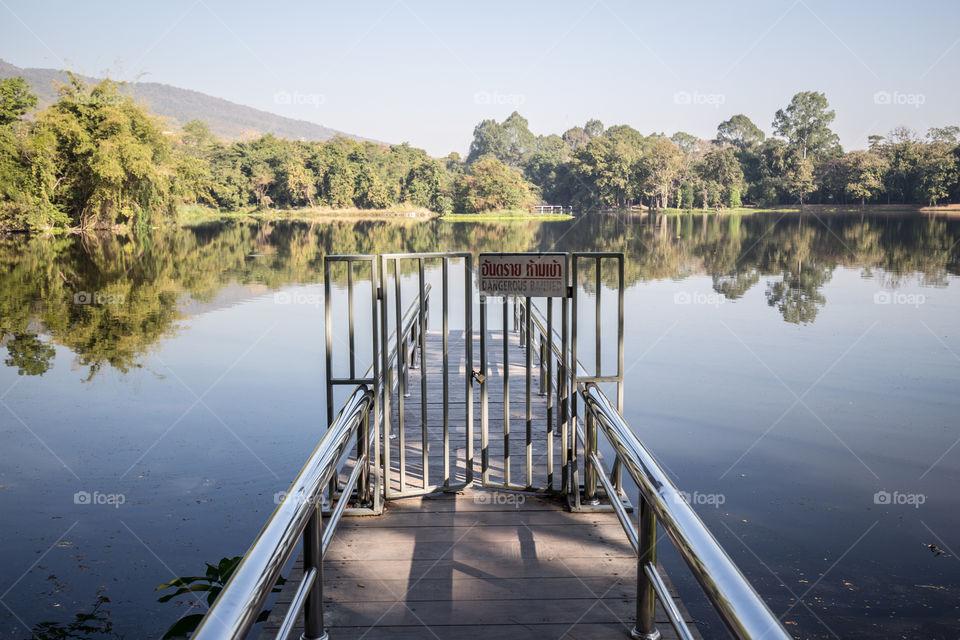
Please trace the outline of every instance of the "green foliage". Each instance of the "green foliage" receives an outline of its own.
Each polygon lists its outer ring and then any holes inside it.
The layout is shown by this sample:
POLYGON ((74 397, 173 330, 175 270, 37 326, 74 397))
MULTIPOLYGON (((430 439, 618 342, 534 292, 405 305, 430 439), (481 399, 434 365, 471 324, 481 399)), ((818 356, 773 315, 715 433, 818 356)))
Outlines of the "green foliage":
POLYGON ((474 136, 466 162, 470 164, 487 155, 491 155, 506 165, 517 168, 521 166, 536 149, 536 139, 529 129, 527 120, 515 111, 502 123, 498 123, 494 120, 485 120, 478 124, 474 131, 474 136))
POLYGON ((21 117, 28 111, 36 106, 38 101, 37 96, 30 91, 30 87, 24 79, 19 77, 0 79, 0 126, 8 125, 21 117))
POLYGON ((80 79, 71 75, 69 84, 60 88, 60 100, 39 115, 34 134, 44 141, 43 152, 50 155, 49 162, 36 162, 33 166, 44 173, 38 185, 43 199, 57 204, 75 225, 84 228, 99 228, 132 223, 135 218, 149 219, 173 214, 169 166, 170 146, 156 121, 130 99, 119 94, 117 83, 106 80, 92 88, 86 87, 80 79))
POLYGON ((838 136, 830 130, 829 125, 835 118, 835 111, 828 108, 829 104, 824 94, 820 92, 801 92, 795 94, 787 107, 776 112, 773 126, 777 134, 787 139, 791 148, 798 151, 802 159, 807 160, 808 151, 818 157, 839 150, 838 136))
POLYGON ((735 188, 731 188, 728 192, 726 201, 726 205, 728 208, 735 209, 740 208, 742 205, 739 189, 735 188))
POLYGON ((769 138, 746 116, 738 113, 718 125, 716 141, 701 140, 688 133, 644 135, 626 124, 606 127, 595 118, 560 135, 533 135, 525 118, 515 111, 502 122, 487 119, 476 125, 466 162, 456 152, 437 160, 406 143, 389 146, 337 136, 326 142, 291 141, 268 135, 250 141, 222 142, 200 121, 187 122, 180 131, 168 131, 108 79, 91 88, 72 75, 54 104, 28 119, 21 118, 36 100, 19 77, 0 82, 0 230, 40 230, 74 227, 86 229, 138 230, 175 221, 177 207, 212 208, 227 212, 258 210, 257 216, 301 208, 389 210, 404 206, 442 213, 524 208, 540 197, 550 204, 572 205, 581 213, 606 209, 731 206, 736 202, 767 207, 798 202, 829 204, 880 202, 939 204, 960 198, 960 126, 931 127, 924 140, 907 128, 869 137, 870 149, 844 155, 829 127, 835 116, 822 92, 800 92, 773 119, 778 138, 769 138))
POLYGON ((466 173, 456 181, 453 207, 456 212, 475 213, 504 209, 525 209, 532 205, 535 199, 531 185, 525 181, 519 173, 509 168, 494 156, 487 156, 477 160, 470 165, 466 173))
POLYGON ((692 183, 688 181, 682 184, 680 194, 680 208, 685 209, 692 209, 694 205, 694 192, 692 183))
MULTIPOLYGON (((222 558, 216 566, 206 562, 206 571, 204 576, 186 576, 176 578, 170 582, 157 586, 156 591, 174 589, 174 591, 158 598, 158 602, 165 603, 179 596, 191 596, 196 598, 206 594, 207 607, 212 605, 240 563, 241 555, 230 558, 222 558)), ((203 618, 203 614, 189 614, 182 617, 172 624, 161 638, 164 640, 186 638, 196 630, 203 618)), ((281 577, 273 588, 273 592, 279 592, 286 580, 281 577)), ((266 620, 270 612, 267 610, 260 613, 257 619, 258 622, 266 620)))
POLYGON ((745 114, 736 114, 729 119, 719 124, 717 132, 717 143, 722 144, 730 144, 741 150, 755 146, 763 142, 765 135, 745 114))
POLYGON ((862 204, 884 191, 883 179, 889 168, 889 163, 885 158, 875 153, 862 151, 855 151, 850 153, 843 159, 847 173, 846 191, 855 199, 859 199, 862 204))

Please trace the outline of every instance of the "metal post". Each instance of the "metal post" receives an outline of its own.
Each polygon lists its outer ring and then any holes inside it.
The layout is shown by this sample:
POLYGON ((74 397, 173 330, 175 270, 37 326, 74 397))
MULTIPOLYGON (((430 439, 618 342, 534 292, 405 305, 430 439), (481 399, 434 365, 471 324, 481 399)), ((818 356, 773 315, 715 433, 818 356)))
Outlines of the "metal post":
POLYGON ((595 349, 596 369, 594 375, 598 377, 602 375, 602 355, 601 332, 602 327, 601 304, 601 293, 602 289, 601 274, 601 260, 598 256, 596 261, 595 288, 596 286, 595 307, 595 349))
MULTIPOLYGON (((617 408, 622 416, 624 408, 624 278, 624 258, 621 254, 617 259, 618 263, 618 355, 617 408)), ((614 468, 614 485, 618 493, 622 493, 622 466, 618 455, 614 468)))
POLYGON ((420 350, 419 354, 421 385, 421 421, 422 471, 423 488, 426 489, 429 485, 428 435, 427 424, 428 420, 427 389, 427 374, 425 358, 426 320, 427 311, 425 293, 424 258, 418 258, 419 306, 420 311, 419 320, 419 344, 420 350))
POLYGON ((304 632, 301 640, 327 640, 328 636, 324 629, 323 612, 322 526, 322 518, 320 506, 318 504, 304 530, 303 543, 304 574, 313 569, 317 572, 312 587, 308 593, 304 607, 304 632))
MULTIPOLYGON (((504 460, 503 481, 505 485, 510 485, 510 450, 509 446, 510 420, 509 377, 509 369, 510 365, 509 352, 509 344, 507 327, 508 325, 508 299, 504 295, 502 318, 503 330, 502 334, 503 340, 503 361, 502 365, 504 416, 504 433, 503 437, 504 445, 504 460)), ((514 307, 516 310, 516 302, 514 302, 514 307)))
MULTIPOLYGON (((374 394, 373 401, 373 455, 366 455, 365 477, 359 478, 366 493, 366 502, 372 502, 374 511, 379 513, 382 507, 380 461, 381 407, 381 394, 385 393, 381 376, 382 372, 379 357, 381 346, 379 327, 378 301, 379 297, 377 261, 373 258, 370 262, 371 311, 372 361, 374 394), (371 466, 373 471, 374 481, 372 488, 370 482, 371 466)), ((370 447, 369 426, 369 415, 364 415, 365 447, 370 447)))
POLYGON ((546 339, 541 334, 539 342, 539 388, 538 395, 542 397, 547 395, 546 387, 547 385, 546 362, 547 357, 546 356, 547 352, 546 339))
POLYGON ((449 381, 448 377, 449 357, 448 352, 449 346, 448 339, 448 257, 443 257, 442 262, 442 390, 443 458, 443 486, 448 487, 450 483, 450 448, 449 425, 449 381))
POLYGON ((355 351, 355 331, 354 308, 354 277, 353 262, 348 260, 346 263, 347 269, 348 310, 348 333, 349 355, 350 358, 349 365, 350 378, 356 378, 355 351))
POLYGON ((481 292, 480 301, 480 312, 479 316, 480 328, 480 382, 481 404, 481 463, 482 483, 485 487, 489 482, 489 457, 488 424, 487 355, 487 298, 481 292))
MULTIPOLYGON (((331 297, 331 272, 330 263, 325 258, 324 263, 325 332, 326 399, 327 403, 327 429, 333 423, 334 411, 333 388, 333 381, 334 375, 332 363, 332 330, 331 297)), ((338 480, 335 473, 329 483, 329 500, 332 505, 338 486, 338 480)))
POLYGON ((561 429, 562 483, 565 491, 569 494, 571 490, 569 472, 570 459, 569 440, 569 391, 568 364, 569 358, 568 354, 569 316, 568 310, 569 305, 568 298, 561 298, 561 341, 562 345, 560 366, 558 370, 558 389, 561 429))
POLYGON ((641 492, 640 499, 638 522, 639 544, 637 562, 637 589, 636 612, 637 620, 635 628, 631 632, 632 637, 641 640, 657 640, 661 637, 655 625, 654 618, 656 595, 655 588, 643 568, 649 563, 656 567, 656 547, 657 525, 655 514, 641 492))
POLYGON ((553 354, 552 350, 553 332, 553 298, 547 298, 547 322, 548 344, 544 356, 546 360, 546 381, 547 387, 545 391, 546 395, 547 431, 547 464, 548 486, 550 490, 554 490, 554 442, 555 438, 554 429, 553 374, 553 354))
POLYGON ((596 450, 597 444, 597 434, 596 419, 589 407, 585 407, 585 430, 584 453, 584 503, 591 505, 595 505, 599 504, 599 500, 596 495, 597 478, 596 477, 597 470, 592 459, 593 454, 596 450))
POLYGON ((466 416, 466 483, 472 483, 474 470, 474 444, 473 439, 474 421, 473 373, 473 321, 472 317, 473 309, 472 270, 472 254, 466 254, 464 260, 465 336, 464 334, 466 365, 465 390, 466 396, 465 412, 466 416))
MULTIPOLYGON (((369 477, 370 457, 368 448, 369 446, 369 412, 364 412, 358 432, 357 441, 357 461, 364 461, 361 467, 356 487, 358 503, 362 506, 366 505, 368 501, 369 487, 369 477)), ((350 500, 350 496, 342 495, 341 500, 350 500)))
POLYGON ((525 406, 526 431, 525 458, 526 482, 525 486, 529 488, 533 486, 532 411, 531 397, 532 389, 532 366, 533 362, 532 329, 530 307, 531 301, 530 297, 526 297, 524 306, 523 329, 524 344, 526 353, 525 406))
POLYGON ((406 486, 405 449, 405 398, 409 396, 409 372, 410 364, 408 358, 408 350, 407 337, 403 335, 402 316, 402 301, 399 262, 399 258, 394 258, 394 267, 396 333, 398 368, 399 379, 398 384, 398 448, 399 470, 399 493, 403 493, 406 486))
POLYGON ((380 306, 381 353, 382 357, 381 367, 384 377, 383 400, 382 406, 383 416, 382 441, 382 468, 379 464, 376 471, 382 478, 385 499, 391 499, 390 441, 393 436, 392 429, 392 395, 394 376, 389 356, 388 331, 388 315, 387 286, 388 272, 386 259, 381 256, 379 264, 379 291, 381 299, 380 306))
POLYGON ((578 258, 574 254, 572 262, 572 302, 571 319, 572 325, 571 350, 568 367, 569 385, 568 401, 569 405, 571 446, 570 453, 570 475, 571 489, 575 508, 580 509, 580 498, 577 447, 578 443, 577 415, 578 409, 578 391, 577 387, 578 369, 578 281, 578 258))

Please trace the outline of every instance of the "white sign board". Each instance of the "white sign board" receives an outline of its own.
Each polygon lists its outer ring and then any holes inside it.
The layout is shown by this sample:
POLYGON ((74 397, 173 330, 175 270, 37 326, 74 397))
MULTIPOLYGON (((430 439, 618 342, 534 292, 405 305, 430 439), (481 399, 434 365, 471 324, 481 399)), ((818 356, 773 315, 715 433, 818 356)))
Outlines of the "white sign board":
POLYGON ((566 254, 562 253, 480 253, 479 258, 479 268, 480 280, 479 291, 481 296, 561 297, 567 297, 566 254))

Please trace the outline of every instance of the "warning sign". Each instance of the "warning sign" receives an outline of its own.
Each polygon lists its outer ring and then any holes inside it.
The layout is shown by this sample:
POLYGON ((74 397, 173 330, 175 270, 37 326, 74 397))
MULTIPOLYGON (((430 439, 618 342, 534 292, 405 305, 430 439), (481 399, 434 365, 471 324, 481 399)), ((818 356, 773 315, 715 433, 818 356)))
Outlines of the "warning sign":
POLYGON ((566 253, 481 253, 479 257, 480 289, 480 296, 563 297, 567 296, 566 253))

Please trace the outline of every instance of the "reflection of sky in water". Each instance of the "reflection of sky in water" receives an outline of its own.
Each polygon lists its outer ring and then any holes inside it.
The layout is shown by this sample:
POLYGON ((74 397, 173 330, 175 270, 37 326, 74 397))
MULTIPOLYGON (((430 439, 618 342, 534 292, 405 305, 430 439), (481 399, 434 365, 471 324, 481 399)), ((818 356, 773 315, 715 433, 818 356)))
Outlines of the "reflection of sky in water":
MULTIPOLYGON (((462 224, 436 228, 436 249, 537 249, 628 249, 628 266, 646 265, 626 292, 626 418, 685 491, 725 494, 724 505, 697 504, 695 509, 779 615, 792 604, 791 596, 764 564, 798 597, 826 573, 804 600, 840 637, 869 636, 877 629, 923 636, 942 635, 955 627, 959 558, 932 555, 923 542, 960 552, 960 501, 955 492, 960 465, 957 382, 960 377, 960 341, 955 330, 960 311, 956 253, 957 223, 943 224, 929 237, 918 237, 917 227, 900 227, 904 242, 891 242, 898 219, 871 219, 869 231, 882 237, 855 259, 833 237, 853 245, 865 230, 849 221, 803 222, 814 238, 807 248, 766 221, 743 219, 731 263, 754 242, 764 250, 737 265, 742 272, 762 266, 754 284, 734 301, 718 294, 709 265, 722 251, 731 229, 704 227, 697 218, 645 231, 642 227, 559 224, 469 235, 462 224), (795 256, 769 257, 774 250, 803 253, 795 273, 826 265, 826 276, 803 295, 817 300, 813 321, 790 323, 769 294, 795 256), (925 495, 922 507, 874 504, 876 491, 925 495), (921 276, 876 268, 886 264, 937 265, 936 287, 921 276), (678 280, 664 278, 661 269, 690 274, 678 280), (836 255, 822 255, 824 247, 841 247, 836 255), (776 236, 779 249, 763 245, 776 236), (857 261, 875 265, 869 274, 857 261)), ((107 364, 86 383, 90 368, 77 358, 85 346, 119 337, 145 319, 117 316, 124 322, 67 340, 53 306, 67 303, 28 295, 10 310, 33 306, 33 317, 5 318, 4 330, 36 332, 57 351, 43 376, 18 376, 16 366, 0 368, 2 466, 0 470, 4 590, 38 561, 3 599, 27 624, 60 619, 91 606, 98 588, 105 585, 112 618, 130 638, 160 630, 187 610, 157 603, 153 587, 176 576, 197 573, 205 562, 244 552, 274 506, 273 493, 286 487, 323 432, 323 287, 310 263, 293 268, 296 233, 280 228, 263 245, 254 233, 197 251, 240 255, 238 260, 205 263, 207 282, 187 285, 191 255, 184 258, 183 273, 166 284, 180 302, 178 328, 137 347, 136 363, 125 374, 107 364), (125 494, 121 507, 73 504, 75 491, 125 494)), ((593 363, 592 304, 581 308, 580 360, 593 363)), ((604 288, 604 359, 613 364, 613 292, 604 288)), ((804 635, 829 634, 803 606, 787 615, 804 635)), ((61 272, 94 273, 77 249, 56 259, 61 272)), ((369 362, 368 307, 357 314, 359 362, 369 362)), ((2 270, 6 298, 14 298, 29 279, 2 270)), ((408 231, 376 250, 410 250, 408 231)), ((4 617, 0 637, 18 637, 16 618, 4 617)), ((457 294, 450 326, 463 326, 457 294)), ((450 280, 462 291, 462 271, 454 264, 450 280)), ((491 327, 499 327, 499 302, 491 303, 491 327)), ((425 279, 437 287, 440 270, 429 268, 425 279)), ((675 581, 689 594, 689 580, 675 571, 675 581)), ((368 304, 369 290, 358 283, 357 298, 368 304)))

